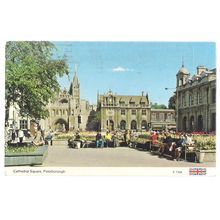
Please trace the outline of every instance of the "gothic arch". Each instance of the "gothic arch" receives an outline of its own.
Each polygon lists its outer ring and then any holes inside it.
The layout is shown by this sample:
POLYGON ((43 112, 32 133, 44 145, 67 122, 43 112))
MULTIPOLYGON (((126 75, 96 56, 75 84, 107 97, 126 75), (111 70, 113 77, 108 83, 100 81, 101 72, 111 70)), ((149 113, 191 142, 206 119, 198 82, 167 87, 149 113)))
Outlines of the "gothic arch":
POLYGON ((68 127, 68 123, 65 119, 61 118, 60 118, 56 120, 55 120, 53 124, 54 125, 54 129, 59 131, 63 131, 64 132, 69 130, 68 127))

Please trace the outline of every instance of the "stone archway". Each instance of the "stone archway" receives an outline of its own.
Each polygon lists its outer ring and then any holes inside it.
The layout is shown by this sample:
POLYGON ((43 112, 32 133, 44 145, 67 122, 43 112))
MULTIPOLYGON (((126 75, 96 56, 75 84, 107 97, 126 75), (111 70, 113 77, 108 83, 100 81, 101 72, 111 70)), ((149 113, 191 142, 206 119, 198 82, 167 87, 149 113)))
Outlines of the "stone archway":
POLYGON ((68 125, 68 123, 66 122, 67 121, 61 118, 60 118, 58 119, 54 122, 54 128, 56 131, 65 132, 69 130, 68 125))
POLYGON ((120 122, 120 130, 125 130, 126 128, 126 122, 127 121, 123 120, 120 122))

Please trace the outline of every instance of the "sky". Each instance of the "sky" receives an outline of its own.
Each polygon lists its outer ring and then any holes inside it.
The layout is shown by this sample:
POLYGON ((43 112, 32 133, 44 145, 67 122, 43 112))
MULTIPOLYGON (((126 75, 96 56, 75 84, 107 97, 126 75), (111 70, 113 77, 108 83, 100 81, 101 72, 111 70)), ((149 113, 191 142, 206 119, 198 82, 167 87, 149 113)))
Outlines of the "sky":
POLYGON ((78 75, 80 82, 81 99, 86 99, 92 104, 97 104, 97 92, 102 95, 110 90, 115 94, 122 95, 141 95, 142 91, 146 94, 147 92, 151 102, 161 104, 168 105, 168 99, 172 96, 176 86, 176 74, 183 64, 188 69, 191 75, 195 75, 197 66, 202 65, 209 69, 216 68, 216 58, 215 43, 209 42, 53 42, 57 48, 55 56, 61 58, 66 55, 70 69, 69 77, 65 76, 58 79, 62 88, 69 88, 74 75, 74 65, 78 66, 78 75), (166 91, 165 88, 171 88, 166 91))

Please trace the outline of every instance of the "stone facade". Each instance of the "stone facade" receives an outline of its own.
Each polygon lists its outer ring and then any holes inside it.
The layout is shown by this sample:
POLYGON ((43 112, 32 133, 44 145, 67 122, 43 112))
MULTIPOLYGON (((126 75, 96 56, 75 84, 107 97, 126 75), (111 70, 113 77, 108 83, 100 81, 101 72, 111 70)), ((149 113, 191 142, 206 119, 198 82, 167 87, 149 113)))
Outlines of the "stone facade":
POLYGON ((75 71, 73 80, 68 91, 65 89, 60 92, 57 97, 56 100, 50 102, 47 106, 47 108, 49 112, 49 117, 46 119, 40 121, 40 123, 43 129, 47 129, 51 128, 53 130, 64 131, 81 129, 79 130, 86 130, 87 123, 90 112, 92 108, 88 101, 80 99, 80 82, 77 73, 77 69, 75 66, 75 71))
POLYGON ((101 113, 101 131, 112 130, 121 129, 119 130, 132 129, 147 129, 148 125, 150 121, 150 106, 148 96, 144 96, 142 93, 142 96, 124 96, 113 94, 111 90, 106 94, 102 95, 98 95, 98 109, 101 113))
POLYGON ((168 130, 173 129, 171 130, 176 130, 175 112, 175 110, 171 109, 151 109, 151 128, 154 130, 168 130))
POLYGON ((175 114, 175 110, 171 109, 151 109, 150 101, 149 100, 148 95, 144 96, 143 91, 141 96, 125 96, 113 94, 111 90, 109 92, 103 95, 98 95, 98 109, 101 113, 101 131, 112 130, 117 130, 115 129, 124 130, 128 129, 135 130, 146 130, 150 129, 159 130, 176 129, 175 114))
POLYGON ((201 131, 210 132, 216 130, 216 69, 212 69, 210 70, 202 66, 197 67, 197 72, 194 76, 190 76, 189 71, 183 66, 176 75, 177 79, 176 95, 177 101, 176 103, 177 107, 177 127, 178 131, 201 131))

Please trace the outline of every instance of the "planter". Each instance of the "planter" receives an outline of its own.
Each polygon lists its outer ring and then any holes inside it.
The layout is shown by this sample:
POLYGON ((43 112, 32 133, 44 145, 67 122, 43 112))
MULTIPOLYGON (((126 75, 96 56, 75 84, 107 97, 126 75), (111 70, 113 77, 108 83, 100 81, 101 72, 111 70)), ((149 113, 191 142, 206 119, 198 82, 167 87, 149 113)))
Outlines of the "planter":
POLYGON ((215 162, 216 160, 216 150, 199 150, 201 151, 197 151, 196 154, 196 158, 197 162, 201 163, 206 162, 215 162))
POLYGON ((5 155, 5 166, 13 166, 30 165, 42 165, 47 155, 48 151, 48 146, 46 145, 42 146, 39 146, 36 151, 29 153, 20 153, 12 154, 14 153, 9 153, 5 155))

